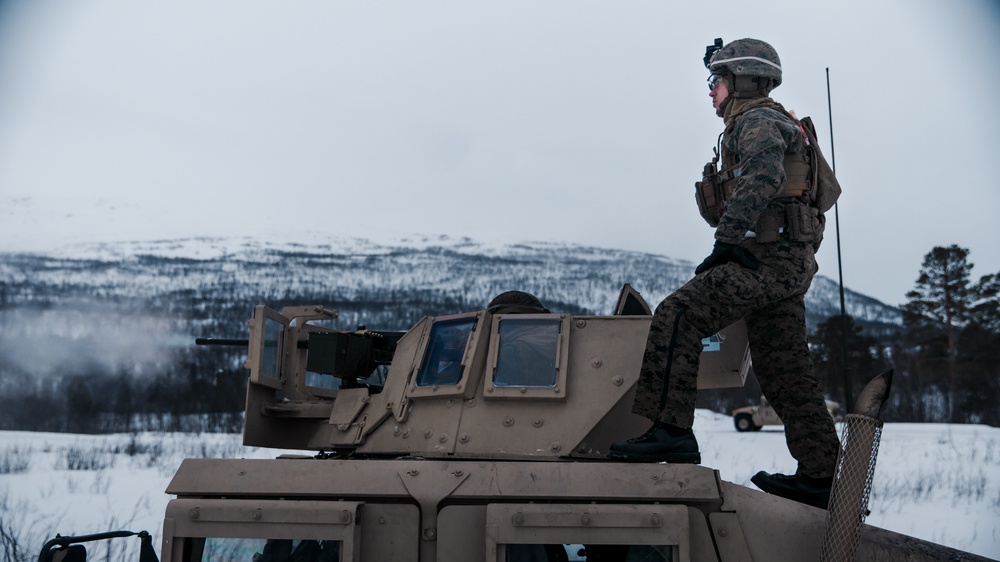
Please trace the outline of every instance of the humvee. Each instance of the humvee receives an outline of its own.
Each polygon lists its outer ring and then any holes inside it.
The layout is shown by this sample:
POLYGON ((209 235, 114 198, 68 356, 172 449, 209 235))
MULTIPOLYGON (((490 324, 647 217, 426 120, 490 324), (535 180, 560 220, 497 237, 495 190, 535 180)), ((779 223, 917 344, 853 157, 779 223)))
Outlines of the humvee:
MULTIPOLYGON (((423 318, 403 334, 370 330, 337 331, 328 325, 337 313, 318 305, 272 309, 258 305, 249 324, 247 367, 249 371, 243 444, 303 452, 271 459, 184 459, 165 491, 171 495, 162 527, 162 561, 413 561, 688 561, 817 560, 824 545, 826 511, 725 481, 709 466, 623 463, 605 458, 610 444, 642 433, 650 422, 630 412, 650 318, 648 305, 627 285, 612 315, 581 316, 550 313, 506 313, 502 308, 423 318)), ((699 388, 741 385, 748 359, 745 328, 738 323, 705 340, 699 388)), ((857 559, 873 561, 963 559, 978 557, 867 525, 858 538, 857 559)))
MULTIPOLYGON (((731 413, 736 430, 741 432, 758 431, 764 426, 778 426, 785 425, 765 397, 761 396, 759 405, 752 405, 733 409, 731 413)), ((825 400, 827 409, 833 421, 840 421, 838 414, 840 404, 831 400, 825 400)))

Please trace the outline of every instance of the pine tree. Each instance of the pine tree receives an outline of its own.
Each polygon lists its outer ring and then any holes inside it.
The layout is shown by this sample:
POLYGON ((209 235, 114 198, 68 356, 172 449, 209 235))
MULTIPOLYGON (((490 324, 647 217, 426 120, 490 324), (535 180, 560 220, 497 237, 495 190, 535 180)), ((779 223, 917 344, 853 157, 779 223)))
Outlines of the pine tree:
POLYGON ((975 296, 975 302, 970 311, 971 320, 976 323, 983 329, 996 334, 1000 334, 1000 273, 983 276, 973 288, 973 292, 975 296))
POLYGON ((904 314, 904 323, 924 353, 934 348, 936 336, 943 333, 946 343, 946 356, 948 368, 948 419, 955 421, 956 372, 955 365, 957 331, 967 323, 970 313, 971 302, 974 294, 969 278, 973 264, 967 261, 969 251, 956 245, 945 247, 935 247, 925 257, 914 289, 905 295, 910 300, 901 307, 904 314))
MULTIPOLYGON (((857 324, 852 316, 835 315, 828 318, 817 326, 816 332, 809 337, 816 374, 822 386, 827 392, 837 391, 832 395, 845 397, 856 396, 860 388, 853 388, 847 393, 844 388, 843 371, 856 375, 848 378, 853 381, 865 382, 885 366, 885 359, 881 344, 874 338, 865 334, 863 328, 857 324), (846 338, 846 353, 844 348, 846 338), (846 357, 847 364, 843 365, 846 357)), ((849 412, 853 404, 842 405, 849 412)))

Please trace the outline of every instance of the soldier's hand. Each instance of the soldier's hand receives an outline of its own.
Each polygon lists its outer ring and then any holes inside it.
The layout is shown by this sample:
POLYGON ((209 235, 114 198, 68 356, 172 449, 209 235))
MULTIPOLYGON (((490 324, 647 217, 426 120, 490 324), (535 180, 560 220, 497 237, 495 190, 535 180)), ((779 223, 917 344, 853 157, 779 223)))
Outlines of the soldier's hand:
POLYGON ((749 269, 756 270, 759 266, 758 260, 749 252, 739 245, 716 241, 712 252, 695 270, 695 274, 700 274, 716 266, 731 262, 736 262, 749 269))

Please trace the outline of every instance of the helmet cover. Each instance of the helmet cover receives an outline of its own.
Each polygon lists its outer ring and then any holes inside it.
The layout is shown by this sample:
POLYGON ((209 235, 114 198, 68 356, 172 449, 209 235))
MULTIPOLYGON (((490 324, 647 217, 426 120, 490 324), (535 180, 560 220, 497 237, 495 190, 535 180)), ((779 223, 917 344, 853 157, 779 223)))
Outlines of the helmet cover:
POLYGON ((715 52, 706 54, 706 67, 714 74, 722 74, 728 71, 735 76, 749 76, 770 79, 773 87, 780 85, 782 72, 778 55, 774 48, 764 41, 748 38, 733 41, 721 47, 717 47, 721 41, 717 39, 715 46, 709 46, 707 50, 715 52))

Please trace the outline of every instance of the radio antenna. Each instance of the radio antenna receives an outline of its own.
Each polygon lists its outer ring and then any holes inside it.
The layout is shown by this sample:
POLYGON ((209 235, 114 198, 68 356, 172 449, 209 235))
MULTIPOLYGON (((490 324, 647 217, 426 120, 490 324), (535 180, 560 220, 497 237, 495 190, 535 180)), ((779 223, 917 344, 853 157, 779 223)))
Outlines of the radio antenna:
MULTIPOLYGON (((839 221, 839 205, 835 204, 834 209, 839 285, 840 308, 841 314, 842 356, 842 373, 845 392, 845 412, 850 413, 853 402, 853 395, 848 367, 847 330, 847 321, 844 290, 839 221)), ((826 67, 826 80, 828 103, 828 113, 830 132, 830 145, 831 165, 835 175, 836 167, 833 126, 829 68, 826 67)))

